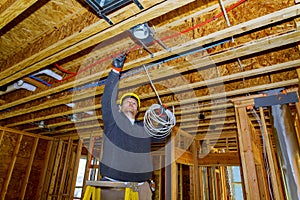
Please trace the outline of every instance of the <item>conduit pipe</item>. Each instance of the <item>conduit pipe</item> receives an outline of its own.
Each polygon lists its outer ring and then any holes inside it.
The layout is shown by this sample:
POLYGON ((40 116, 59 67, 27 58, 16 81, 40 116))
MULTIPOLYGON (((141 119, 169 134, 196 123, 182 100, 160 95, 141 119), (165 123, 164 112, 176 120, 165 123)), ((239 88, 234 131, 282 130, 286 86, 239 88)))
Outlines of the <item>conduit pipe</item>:
POLYGON ((226 9, 222 0, 219 0, 220 5, 225 18, 226 22, 229 28, 231 26, 230 22, 226 9))
POLYGON ((300 199, 300 163, 299 146, 295 129, 292 122, 293 122, 292 116, 288 105, 284 104, 282 105, 273 105, 271 108, 273 119, 274 127, 276 130, 274 134, 276 139, 276 144, 278 152, 280 165, 281 165, 281 172, 284 178, 285 188, 287 199, 292 200, 300 199))
POLYGON ((2 95, 13 91, 19 89, 26 89, 30 91, 35 91, 36 87, 23 81, 24 80, 20 80, 11 85, 7 86, 6 90, 4 91, 0 91, 0 95, 2 95))

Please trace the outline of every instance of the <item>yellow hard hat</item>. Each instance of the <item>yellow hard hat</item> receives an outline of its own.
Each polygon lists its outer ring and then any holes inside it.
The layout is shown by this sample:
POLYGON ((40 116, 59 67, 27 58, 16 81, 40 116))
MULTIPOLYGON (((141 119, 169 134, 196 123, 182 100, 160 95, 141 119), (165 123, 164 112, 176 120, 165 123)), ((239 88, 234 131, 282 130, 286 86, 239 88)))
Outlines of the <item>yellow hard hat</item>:
POLYGON ((140 99, 137 94, 133 93, 125 93, 125 95, 124 93, 120 99, 120 105, 122 105, 123 100, 127 98, 132 98, 136 100, 138 104, 138 108, 139 108, 141 103, 140 100, 140 99))

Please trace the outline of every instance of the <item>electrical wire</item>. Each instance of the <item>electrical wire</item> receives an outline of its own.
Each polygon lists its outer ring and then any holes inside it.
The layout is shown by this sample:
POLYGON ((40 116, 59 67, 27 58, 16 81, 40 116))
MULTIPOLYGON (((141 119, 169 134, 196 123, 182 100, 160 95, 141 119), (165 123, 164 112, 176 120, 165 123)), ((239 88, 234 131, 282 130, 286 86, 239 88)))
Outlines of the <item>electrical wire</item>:
POLYGON ((68 74, 72 74, 73 75, 77 73, 75 72, 71 72, 63 68, 59 65, 56 63, 55 62, 55 66, 61 71, 68 74))
POLYGON ((264 130, 262 126, 261 120, 256 111, 254 110, 256 109, 252 109, 252 113, 253 115, 256 119, 259 125, 261 133, 262 133, 263 150, 264 164, 267 172, 267 176, 269 191, 270 196, 272 200, 274 199, 272 185, 271 186, 272 182, 271 179, 270 168, 269 164, 268 157, 266 150, 266 145, 264 135, 264 130))
POLYGON ((45 85, 50 87, 52 85, 50 84, 46 81, 44 81, 44 80, 32 75, 28 76, 28 77, 40 82, 44 84, 45 85))
POLYGON ((169 111, 171 110, 166 109, 161 105, 157 104, 153 104, 153 105, 149 107, 145 113, 144 120, 144 127, 147 133, 151 136, 155 138, 160 139, 167 137, 170 133, 172 129, 175 125, 176 123, 176 119, 173 113, 174 113, 174 106, 173 108, 173 112, 169 111))
POLYGON ((147 133, 151 136, 157 138, 163 138, 169 135, 172 129, 175 125, 176 123, 176 119, 174 113, 174 105, 173 108, 173 112, 170 111, 164 107, 157 91, 152 81, 148 72, 148 71, 144 64, 143 66, 146 73, 150 83, 154 91, 158 98, 160 105, 158 104, 154 104, 147 109, 144 116, 144 127, 147 133))
MULTIPOLYGON (((174 38, 181 35, 205 25, 219 18, 225 14, 222 12, 218 14, 203 22, 196 25, 183 30, 179 32, 161 39, 159 40, 163 41, 174 38)), ((72 78, 77 75, 99 64, 109 59, 111 59, 111 57, 115 57, 119 55, 121 53, 116 53, 116 54, 109 56, 98 61, 78 71, 77 73, 73 72, 72 72, 70 76, 66 77, 61 80, 55 80, 58 82, 62 82, 72 78)), ((232 10, 241 4, 247 1, 248 0, 241 0, 236 3, 230 6, 229 8, 225 9, 228 12, 232 10)), ((138 45, 136 45, 126 50, 126 52, 132 51, 137 49, 141 46, 138 45)), ((51 84, 53 83, 48 83, 51 84)), ((63 69, 62 67, 61 69, 63 69)))
POLYGON ((149 80, 152 87, 155 93, 158 98, 160 105, 162 105, 162 102, 156 89, 151 79, 147 69, 144 64, 143 67, 149 80))

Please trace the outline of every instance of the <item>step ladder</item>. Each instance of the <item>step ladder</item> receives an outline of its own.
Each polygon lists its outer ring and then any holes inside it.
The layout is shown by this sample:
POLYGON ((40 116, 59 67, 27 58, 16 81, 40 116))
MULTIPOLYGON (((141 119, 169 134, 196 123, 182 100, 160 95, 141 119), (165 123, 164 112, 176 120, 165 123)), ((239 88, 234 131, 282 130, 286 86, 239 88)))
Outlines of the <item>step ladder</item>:
POLYGON ((83 200, 111 200, 115 199, 134 200, 139 200, 138 193, 138 183, 132 182, 124 183, 126 182, 121 182, 101 181, 87 181, 86 184, 86 189, 84 195, 83 200))

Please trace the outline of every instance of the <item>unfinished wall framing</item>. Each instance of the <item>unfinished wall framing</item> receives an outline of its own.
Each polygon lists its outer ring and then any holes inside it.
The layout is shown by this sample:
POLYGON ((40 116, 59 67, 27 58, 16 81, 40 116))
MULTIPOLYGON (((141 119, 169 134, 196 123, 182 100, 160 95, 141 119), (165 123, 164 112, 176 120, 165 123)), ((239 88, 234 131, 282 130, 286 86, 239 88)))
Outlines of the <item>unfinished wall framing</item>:
MULTIPOLYGON (((233 199, 229 176, 233 167, 240 169, 242 190, 244 199, 293 199, 299 193, 300 183, 282 170, 282 166, 293 158, 286 159, 279 141, 276 120, 272 114, 272 105, 255 107, 254 99, 273 96, 267 93, 273 90, 282 90, 275 95, 280 96, 299 91, 300 65, 300 7, 299 0, 150 0, 139 0, 145 9, 140 9, 132 2, 108 15, 114 24, 110 25, 89 8, 83 0, 31 0, 25 1, 5 0, 0 3, 0 191, 0 199, 73 199, 78 164, 82 154, 87 159, 84 180, 97 180, 102 176, 97 169, 101 154, 103 128, 101 100, 105 83, 113 58, 121 52, 128 51, 120 85, 120 96, 127 91, 135 91, 140 97, 142 102, 138 119, 142 120, 148 107, 157 102, 157 98, 142 67, 146 65, 152 80, 163 102, 170 108, 174 106, 177 124, 168 141, 152 144, 152 155, 154 166, 153 178, 156 183, 155 199, 233 199), (156 43, 148 46, 153 55, 134 42, 127 32, 132 27, 144 22, 148 23, 169 50, 156 43), (20 80, 36 88, 32 90, 16 87, 22 85, 20 80), (45 71, 57 76, 49 76, 45 71)), ((289 149, 298 155, 300 140, 300 102, 285 103, 289 113, 288 120, 294 136, 289 149)), ((86 187, 83 182, 82 197, 86 187)), ((296 169, 300 167, 291 165, 296 169)))

